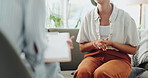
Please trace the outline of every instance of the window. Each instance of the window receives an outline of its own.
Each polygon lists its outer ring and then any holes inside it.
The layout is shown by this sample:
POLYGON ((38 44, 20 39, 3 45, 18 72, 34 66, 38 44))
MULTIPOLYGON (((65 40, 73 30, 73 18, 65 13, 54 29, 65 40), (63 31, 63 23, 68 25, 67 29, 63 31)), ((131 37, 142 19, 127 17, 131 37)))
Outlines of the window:
POLYGON ((64 11, 63 12, 64 8, 63 0, 47 0, 47 7, 48 11, 47 9, 48 12, 47 25, 46 27, 48 28, 51 27, 51 28, 58 27, 63 27, 64 26, 63 23, 64 23, 63 19, 64 19, 62 15, 63 14, 65 13, 63 13, 64 11))
POLYGON ((48 18, 47 27, 50 28, 57 28, 55 27, 64 28, 79 28, 80 22, 81 22, 81 18, 87 11, 93 7, 95 7, 91 4, 90 0, 48 0, 47 2, 49 15, 48 18))
MULTIPOLYGON (((47 0, 49 13, 50 15, 48 19, 47 26, 47 27, 54 28, 58 27, 61 28, 79 28, 79 27, 81 20, 81 19, 85 13, 89 10, 94 7, 91 3, 90 0, 47 0)), ((135 6, 129 5, 126 3, 126 0, 120 0, 122 1, 115 0, 111 0, 117 7, 122 9, 129 13, 130 15, 136 22, 137 27, 139 26, 140 12, 140 8, 139 6, 135 6)), ((145 21, 148 20, 148 18, 146 18, 144 17, 143 25, 148 25, 148 23, 145 21)), ((144 12, 142 13, 147 12, 148 12, 144 6, 144 12)), ((146 14, 142 14, 146 16, 146 14)))

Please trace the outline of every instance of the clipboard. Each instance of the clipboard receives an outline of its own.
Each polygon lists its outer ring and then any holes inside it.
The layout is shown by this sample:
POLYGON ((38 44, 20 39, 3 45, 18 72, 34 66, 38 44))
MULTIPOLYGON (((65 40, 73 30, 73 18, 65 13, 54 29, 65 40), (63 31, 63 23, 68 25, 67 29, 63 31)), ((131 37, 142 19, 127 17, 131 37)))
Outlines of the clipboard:
POLYGON ((44 59, 45 63, 52 62, 67 62, 71 61, 71 51, 67 43, 67 39, 68 41, 70 37, 70 34, 66 32, 65 33, 53 32, 49 32, 47 35, 48 46, 47 49, 44 54, 44 59))

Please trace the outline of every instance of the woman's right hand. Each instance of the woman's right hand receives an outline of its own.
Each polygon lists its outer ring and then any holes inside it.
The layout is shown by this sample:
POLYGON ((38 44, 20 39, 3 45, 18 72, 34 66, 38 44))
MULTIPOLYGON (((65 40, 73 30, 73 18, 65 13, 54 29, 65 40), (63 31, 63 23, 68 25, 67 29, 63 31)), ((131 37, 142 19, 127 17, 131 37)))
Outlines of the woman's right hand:
POLYGON ((101 50, 106 51, 107 45, 103 42, 109 40, 107 39, 98 39, 100 40, 95 40, 93 43, 93 47, 94 45, 95 49, 103 49, 101 50))

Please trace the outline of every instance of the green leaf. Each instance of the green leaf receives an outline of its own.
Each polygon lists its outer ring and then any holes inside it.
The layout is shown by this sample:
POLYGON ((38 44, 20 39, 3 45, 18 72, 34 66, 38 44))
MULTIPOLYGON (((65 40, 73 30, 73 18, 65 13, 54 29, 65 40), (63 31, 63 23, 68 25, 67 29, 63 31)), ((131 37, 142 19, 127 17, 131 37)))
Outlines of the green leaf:
POLYGON ((138 28, 139 29, 141 29, 142 25, 141 23, 138 28))

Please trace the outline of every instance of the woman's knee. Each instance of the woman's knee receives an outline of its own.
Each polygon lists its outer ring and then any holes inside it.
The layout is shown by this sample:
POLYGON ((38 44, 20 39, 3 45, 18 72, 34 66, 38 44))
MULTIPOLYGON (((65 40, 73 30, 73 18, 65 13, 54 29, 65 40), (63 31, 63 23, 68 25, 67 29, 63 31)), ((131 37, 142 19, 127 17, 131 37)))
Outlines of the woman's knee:
POLYGON ((101 70, 97 69, 96 70, 93 74, 94 76, 94 78, 128 78, 129 74, 128 72, 117 72, 112 70, 100 69, 101 70))
POLYGON ((75 78, 93 78, 92 75, 93 73, 85 68, 80 68, 82 69, 78 69, 75 73, 74 76, 75 74, 75 78))
POLYGON ((99 69, 101 70, 97 70, 93 73, 94 77, 95 78, 111 78, 108 72, 106 71, 108 70, 99 69))

